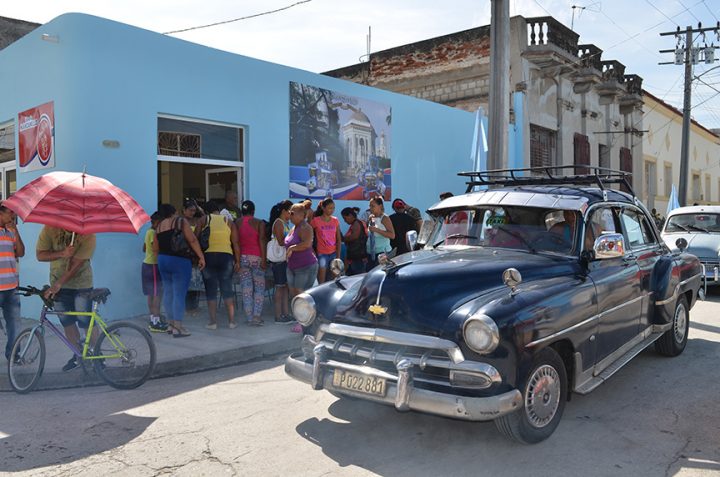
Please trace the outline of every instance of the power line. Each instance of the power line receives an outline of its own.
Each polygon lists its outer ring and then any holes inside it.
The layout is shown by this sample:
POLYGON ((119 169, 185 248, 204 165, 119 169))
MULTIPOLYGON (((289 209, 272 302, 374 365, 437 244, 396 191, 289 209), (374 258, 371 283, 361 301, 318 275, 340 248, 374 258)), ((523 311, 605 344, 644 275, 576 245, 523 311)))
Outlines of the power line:
POLYGON ((656 6, 649 0, 645 0, 647 4, 657 11, 677 26, 679 27, 680 25, 656 6))
POLYGON ((716 21, 720 21, 720 20, 710 7, 707 4, 705 0, 702 1, 702 2, 706 8, 711 14, 715 19, 716 21))
POLYGON ((248 19, 254 18, 279 12, 289 9, 298 5, 308 3, 313 0, 302 0, 297 2, 290 5, 273 10, 246 16, 224 21, 217 22, 209 24, 191 27, 183 29, 171 31, 163 33, 163 34, 167 35, 184 32, 216 26, 235 22, 248 19))
POLYGON ((692 16, 699 22, 701 21, 693 12, 685 7, 685 5, 681 2, 683 1, 677 0, 678 3, 685 8, 686 8, 687 10, 690 14, 692 16))

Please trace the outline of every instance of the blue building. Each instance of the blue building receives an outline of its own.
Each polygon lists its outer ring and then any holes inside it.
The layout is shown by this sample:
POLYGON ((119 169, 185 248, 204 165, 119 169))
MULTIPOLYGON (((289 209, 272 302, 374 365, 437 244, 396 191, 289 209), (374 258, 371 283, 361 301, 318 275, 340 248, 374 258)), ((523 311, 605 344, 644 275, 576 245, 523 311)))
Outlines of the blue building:
MULTIPOLYGON (((183 198, 222 199, 226 190, 237 190, 241 198, 254 200, 262 218, 278 200, 290 197, 323 197, 330 194, 341 200, 337 205, 366 207, 367 182, 390 197, 399 197, 424 210, 445 190, 461 191, 464 187, 455 172, 472 168, 470 153, 475 118, 470 113, 402 95, 213 49, 112 21, 82 14, 65 14, 39 28, 0 52, 0 173, 2 198, 39 176, 52 170, 83 171, 106 178, 128 192, 151 214, 160 202, 169 202, 179 207, 183 198), (43 169, 19 168, 19 113, 49 103, 54 115, 54 161, 43 169)), ((119 317, 145 312, 139 277, 143 229, 140 237, 123 234, 100 234, 93 264, 96 285, 113 289, 107 315, 119 317)), ((29 252, 21 262, 21 283, 41 285, 48 281, 48 264, 36 262, 33 251, 41 225, 26 223, 19 227, 29 252)), ((39 304, 24 300, 23 316, 33 315, 39 304)))

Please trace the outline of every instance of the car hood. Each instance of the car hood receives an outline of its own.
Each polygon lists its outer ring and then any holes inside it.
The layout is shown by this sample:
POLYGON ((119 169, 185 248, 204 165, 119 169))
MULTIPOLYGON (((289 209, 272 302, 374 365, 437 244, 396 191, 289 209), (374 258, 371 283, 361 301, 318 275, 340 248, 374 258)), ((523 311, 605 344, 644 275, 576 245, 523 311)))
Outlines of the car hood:
MULTIPOLYGON (((480 297, 488 297, 483 302, 505 295, 510 291, 502 282, 502 272, 511 267, 518 269, 522 275, 523 281, 520 288, 540 279, 558 277, 573 277, 577 272, 578 262, 576 258, 511 250, 474 247, 464 247, 417 251, 402 255, 395 259, 396 266, 387 268, 377 267, 370 272, 348 292, 348 296, 337 304, 332 321, 336 322, 378 327, 443 336, 452 336, 461 327, 451 319, 452 312, 465 303, 480 297), (379 302, 381 308, 372 313, 369 308, 379 302)), ((461 320, 465 317, 454 317, 461 320)))
POLYGON ((668 247, 674 252, 678 250, 675 242, 680 238, 684 238, 688 243, 688 247, 685 251, 703 259, 718 260, 718 255, 720 251, 720 234, 716 233, 692 232, 694 233, 675 233, 663 234, 662 237, 668 247))

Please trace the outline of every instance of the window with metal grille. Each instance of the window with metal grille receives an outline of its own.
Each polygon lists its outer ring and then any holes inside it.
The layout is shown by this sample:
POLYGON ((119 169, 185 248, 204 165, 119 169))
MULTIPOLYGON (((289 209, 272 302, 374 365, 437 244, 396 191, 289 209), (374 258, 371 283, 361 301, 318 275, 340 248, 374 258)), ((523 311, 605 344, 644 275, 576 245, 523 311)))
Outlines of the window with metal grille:
POLYGON ((158 131, 158 154, 168 156, 191 157, 201 157, 201 135, 177 132, 158 131))
MULTIPOLYGON (((632 156, 631 150, 623 146, 620 150, 620 170, 628 173, 631 175, 627 179, 631 187, 633 184, 633 179, 632 175, 633 171, 632 156)), ((621 184, 621 191, 629 192, 628 188, 623 184, 621 184)))
MULTIPOLYGON (((590 165, 590 146, 588 136, 578 133, 574 133, 574 162, 575 166, 590 165)), ((589 169, 580 167, 575 169, 577 174, 585 174, 589 173, 589 169)))
POLYGON ((209 122, 205 122, 194 120, 185 120, 167 117, 158 117, 158 156, 196 158, 217 161, 224 161, 243 162, 243 148, 244 132, 242 128, 209 122))
POLYGON ((611 168, 610 157, 610 152, 609 147, 603 144, 599 144, 599 167, 606 168, 611 168))
POLYGON ((531 124, 530 127, 530 163, 531 167, 546 167, 556 165, 556 133, 555 131, 531 124))

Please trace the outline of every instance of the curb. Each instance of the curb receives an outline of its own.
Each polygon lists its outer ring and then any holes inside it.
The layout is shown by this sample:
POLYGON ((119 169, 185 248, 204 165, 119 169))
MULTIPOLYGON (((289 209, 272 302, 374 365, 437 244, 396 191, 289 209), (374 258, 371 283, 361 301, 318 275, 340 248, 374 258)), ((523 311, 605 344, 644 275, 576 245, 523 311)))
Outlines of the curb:
MULTIPOLYGON (((271 357, 298 350, 300 346, 301 336, 295 334, 277 340, 273 340, 199 356, 183 357, 178 359, 157 363, 150 379, 155 379, 196 373, 240 364, 259 359, 271 357)), ((33 391, 78 388, 93 386, 106 385, 95 374, 90 366, 86 374, 79 370, 69 372, 56 371, 48 372, 46 361, 45 371, 33 391)), ((0 374, 0 392, 13 392, 7 378, 7 364, 0 374)))

